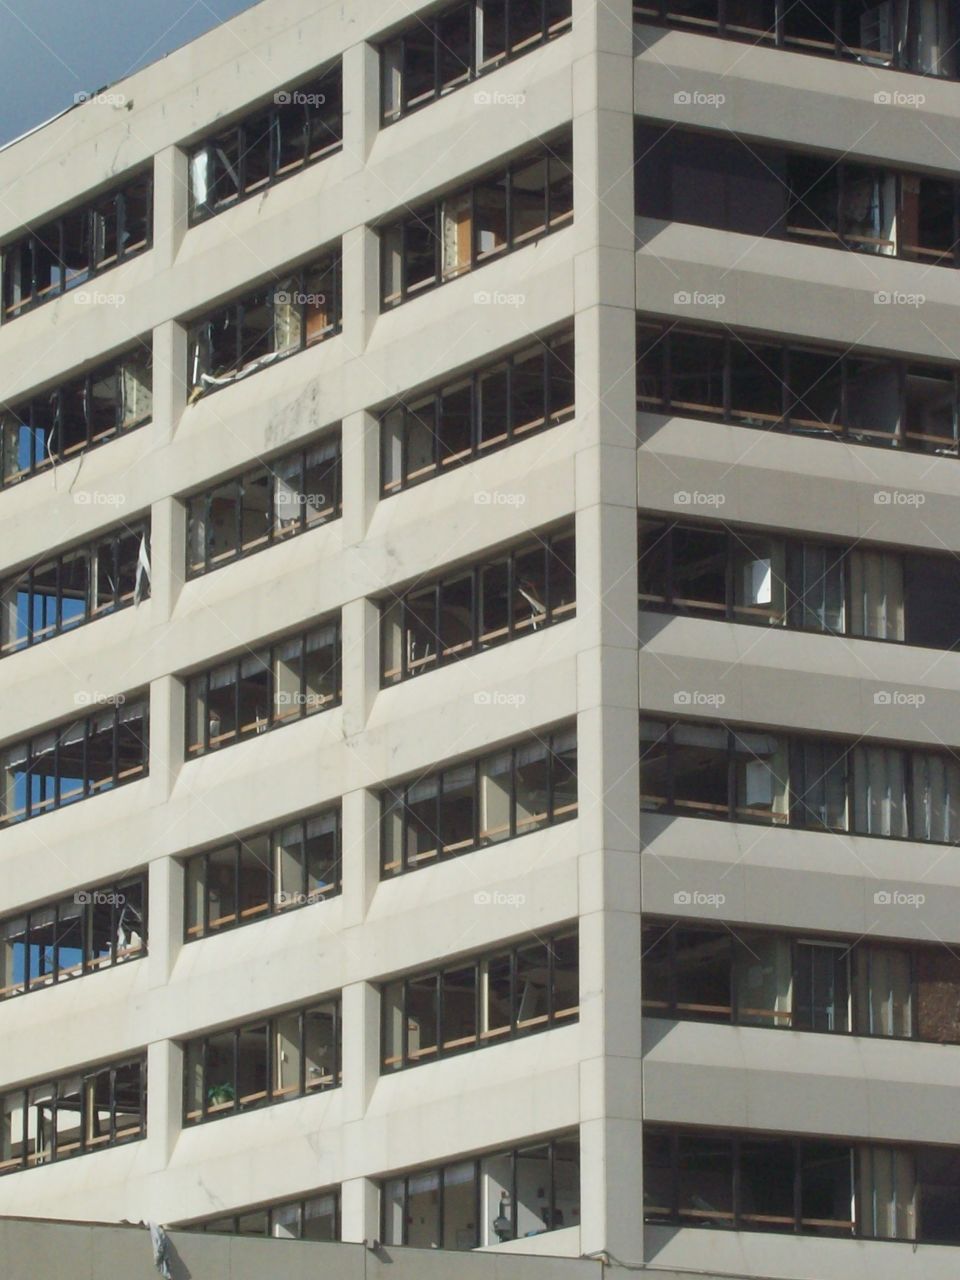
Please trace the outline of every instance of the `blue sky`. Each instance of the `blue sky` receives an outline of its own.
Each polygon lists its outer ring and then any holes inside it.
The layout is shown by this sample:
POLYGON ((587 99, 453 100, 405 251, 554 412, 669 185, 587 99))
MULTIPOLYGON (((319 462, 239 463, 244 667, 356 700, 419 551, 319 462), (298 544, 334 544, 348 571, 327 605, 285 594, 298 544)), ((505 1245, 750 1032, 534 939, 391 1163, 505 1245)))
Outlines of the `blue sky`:
POLYGON ((0 135, 0 146, 72 104, 76 93, 96 90, 159 58, 252 5, 253 0, 0 0, 0 135))

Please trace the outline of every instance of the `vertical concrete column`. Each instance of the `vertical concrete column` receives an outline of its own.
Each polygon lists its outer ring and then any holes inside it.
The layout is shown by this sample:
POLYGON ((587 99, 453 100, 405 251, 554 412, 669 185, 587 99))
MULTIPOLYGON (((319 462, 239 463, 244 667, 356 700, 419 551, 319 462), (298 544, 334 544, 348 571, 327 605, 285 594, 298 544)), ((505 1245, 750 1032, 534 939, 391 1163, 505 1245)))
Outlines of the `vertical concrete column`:
POLYGON ((345 416, 342 426, 343 509, 342 526, 343 546, 348 547, 363 541, 379 498, 380 463, 379 452, 379 423, 373 414, 363 411, 345 416))
POLYGON ((155 502, 151 509, 150 554, 151 570, 150 609, 152 623, 157 624, 170 621, 185 575, 186 539, 186 508, 172 496, 155 502))
POLYGON ((151 1167, 160 1170, 168 1165, 181 1127, 182 1097, 182 1050, 174 1041, 162 1040, 149 1045, 147 1055, 147 1138, 151 1167))
POLYGON ((346 985, 342 992, 343 1040, 343 1113, 346 1124, 363 1118, 379 1078, 380 1052, 380 995, 376 987, 365 981, 346 985))
POLYGON ((360 225, 346 232, 342 240, 343 268, 343 341, 351 356, 358 358, 362 356, 380 312, 380 240, 375 231, 366 225, 360 225))
POLYGON ((365 166, 380 127, 380 58, 375 46, 361 41, 345 50, 343 56, 343 137, 344 169, 346 173, 357 172, 365 166))
POLYGON ((186 405, 187 389, 187 330, 171 319, 153 330, 153 415, 157 444, 167 444, 173 439, 186 405))
POLYGON ((379 684, 379 610, 375 603, 365 598, 349 601, 342 609, 342 640, 343 714, 344 729, 348 739, 362 731, 379 684))
POLYGON ((170 268, 175 260, 187 229, 189 205, 189 167, 186 152, 175 145, 158 152, 154 160, 154 208, 153 249, 155 272, 159 273, 170 268))
POLYGON ((342 799, 343 893, 343 921, 345 927, 362 924, 365 918, 379 883, 379 836, 380 806, 376 795, 372 789, 362 788, 345 793, 342 799))
POLYGON ((185 744, 185 697, 182 683, 171 674, 152 681, 150 689, 149 763, 152 799, 154 803, 162 803, 169 799, 177 775, 183 763, 185 744))
POLYGON ((153 988, 166 985, 170 978, 174 964, 181 948, 184 934, 184 866, 175 858, 164 856, 152 860, 149 865, 148 898, 148 970, 149 986, 153 988))
POLYGON ((344 1179, 341 1185, 341 1216, 342 1240, 346 1242, 361 1242, 380 1238, 380 1201, 379 1188, 375 1182, 368 1178, 344 1179))
POLYGON ((635 267, 633 196, 633 89, 632 8, 629 0, 574 0, 574 129, 577 412, 581 446, 577 455, 578 661, 578 743, 581 856, 579 861, 581 994, 585 1058, 581 1067, 581 1248, 584 1253, 605 1252, 630 1265, 643 1261, 641 1022, 639 972, 641 949, 639 812, 637 766, 639 690, 638 685, 636 548, 635 267))

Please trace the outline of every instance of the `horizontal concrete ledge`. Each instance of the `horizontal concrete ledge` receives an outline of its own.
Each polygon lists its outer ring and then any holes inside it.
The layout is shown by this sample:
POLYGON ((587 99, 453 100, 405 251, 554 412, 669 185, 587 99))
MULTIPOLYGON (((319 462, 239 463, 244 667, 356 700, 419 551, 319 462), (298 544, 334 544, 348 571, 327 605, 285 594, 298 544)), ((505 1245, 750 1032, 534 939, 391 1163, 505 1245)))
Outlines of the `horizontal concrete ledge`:
MULTIPOLYGON (((465 1253, 388 1247, 256 1239, 170 1231, 169 1265, 173 1280, 262 1280, 265 1275, 283 1276, 285 1280, 312 1280, 327 1276, 343 1280, 520 1280, 602 1280, 624 1270, 621 1264, 594 1259, 565 1259, 486 1252, 465 1253)), ((63 1258, 69 1255, 72 1280, 102 1280, 107 1276, 123 1276, 125 1280, 157 1280, 150 1237, 146 1226, 66 1223, 52 1220, 0 1218, 0 1263, 4 1280, 52 1280, 62 1274, 63 1258)), ((732 1280, 716 1272, 682 1272, 653 1267, 647 1270, 659 1280, 732 1280)), ((641 1270, 641 1264, 630 1264, 631 1269, 641 1270)))
MULTIPOLYGON (((283 1276, 285 1280, 313 1280, 327 1276, 342 1280, 491 1280, 610 1280, 624 1273, 623 1261, 604 1258, 567 1259, 484 1251, 466 1253, 338 1243, 268 1240, 170 1231, 169 1266, 174 1280, 262 1280, 265 1275, 283 1276)), ((157 1280, 150 1238, 147 1227, 0 1217, 0 1263, 4 1280, 52 1280, 62 1274, 64 1256, 69 1256, 72 1280, 102 1280, 107 1276, 123 1276, 125 1280, 157 1280)), ((743 1273, 677 1269, 628 1263, 630 1270, 643 1271, 660 1280, 738 1280, 743 1273)), ((771 1276, 753 1273, 749 1280, 771 1280, 771 1276)))

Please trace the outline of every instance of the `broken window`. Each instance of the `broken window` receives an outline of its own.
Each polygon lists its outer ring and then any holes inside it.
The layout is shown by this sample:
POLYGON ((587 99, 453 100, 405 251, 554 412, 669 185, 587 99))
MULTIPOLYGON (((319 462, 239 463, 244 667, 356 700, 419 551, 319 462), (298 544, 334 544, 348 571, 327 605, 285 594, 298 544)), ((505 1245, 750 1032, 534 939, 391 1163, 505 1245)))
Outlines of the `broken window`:
POLYGON ((203 220, 341 147, 342 140, 342 101, 341 68, 340 64, 296 88, 277 92, 272 102, 189 151, 191 223, 203 220))
POLYGON ((381 415, 382 489, 388 494, 431 477, 438 469, 466 463, 485 451, 505 446, 520 437, 567 419, 574 411, 574 355, 572 334, 565 331, 537 341, 493 366, 488 366, 404 403, 396 404, 381 415))
POLYGON ((472 0, 467 4, 461 0, 444 8, 434 18, 419 18, 381 47, 381 116, 386 124, 452 91, 509 58, 520 54, 569 28, 571 21, 571 1, 565 0, 472 0))
POLYGON ((186 890, 184 935, 187 941, 242 924, 252 924, 264 916, 323 901, 340 892, 340 809, 327 809, 319 813, 242 837, 216 849, 194 855, 186 860, 186 890))
POLYGON ((80 892, 70 897, 0 921, 0 999, 49 986, 144 954, 146 942, 145 880, 142 876, 80 892))
POLYGON ((381 299, 383 308, 398 305, 423 290, 455 278, 502 252, 510 251, 569 222, 573 213, 572 145, 568 134, 515 161, 505 170, 485 175, 469 186, 417 207, 399 220, 381 227, 381 299))
POLYGON ((489 1153, 481 1159, 462 1160, 440 1168, 420 1170, 389 1179, 381 1185, 381 1235, 386 1245, 468 1250, 580 1224, 580 1173, 579 1144, 576 1135, 550 1139, 524 1148, 489 1153))
POLYGON ((152 412, 152 361, 148 344, 138 349, 18 405, 0 406, 0 460, 2 467, 1 484, 8 485, 112 438, 149 420, 152 412))
POLYGON ((0 1098, 0 1174, 15 1172, 146 1137, 146 1057, 141 1056, 131 1061, 109 1064, 91 1070, 4 1093, 0 1098))
POLYGON ((338 618, 295 637, 290 637, 190 677, 187 684, 187 759, 336 705, 340 698, 340 627, 338 618), (295 656, 290 646, 297 646, 295 656))
POLYGON ((149 248, 152 237, 152 172, 138 177, 65 214, 3 249, 3 317, 8 320, 85 282, 92 276, 149 248))
POLYGON ((3 797, 0 807, 0 826, 29 819, 50 810, 147 775, 148 745, 146 734, 147 706, 146 697, 120 695, 103 701, 108 709, 66 724, 0 750, 3 797))
POLYGON ((332 999, 187 1041, 184 1046, 184 1123, 188 1125, 277 1103, 311 1092, 339 1087, 341 1080, 341 1024, 339 999, 332 999))
POLYGON ((55 636, 102 614, 128 606, 149 595, 149 525, 134 524, 102 536, 95 544, 72 549, 0 582, 0 657, 55 636))
POLYGON ((381 873, 385 878, 495 842, 576 817, 577 811, 577 773, 576 738, 574 730, 559 730, 497 752, 388 789, 381 796, 381 873))
POLYGON ((537 543, 517 547, 504 556, 428 585, 419 585, 395 596, 381 606, 381 650, 383 683, 395 682, 564 620, 575 612, 575 556, 573 535, 561 532, 542 536, 537 543))
POLYGON ((337 249, 285 279, 263 287, 224 306, 188 326, 188 378, 192 401, 203 393, 228 385, 339 331, 341 315, 340 255, 337 249))
POLYGON ((325 435, 318 444, 288 452, 254 471, 226 481, 187 500, 188 534, 187 571, 190 577, 208 572, 224 563, 301 532, 341 514, 341 449, 340 432, 325 435))

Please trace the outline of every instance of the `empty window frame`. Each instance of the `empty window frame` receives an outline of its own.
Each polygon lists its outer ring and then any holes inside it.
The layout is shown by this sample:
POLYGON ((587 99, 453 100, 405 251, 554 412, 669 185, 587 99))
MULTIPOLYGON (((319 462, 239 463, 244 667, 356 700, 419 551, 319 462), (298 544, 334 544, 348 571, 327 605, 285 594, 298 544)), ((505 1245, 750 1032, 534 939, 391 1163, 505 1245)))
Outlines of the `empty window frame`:
POLYGON ((106 192, 82 206, 70 210, 3 248, 3 320, 7 321, 82 284, 102 272, 150 248, 152 239, 153 171, 140 175, 106 192))
POLYGON ((260 649, 250 651, 187 678, 187 760, 338 705, 341 697, 341 645, 339 615, 302 633, 282 638, 260 649))
POLYGON ((381 449, 381 491, 388 496, 573 417, 575 407, 574 344, 571 330, 536 338, 533 344, 445 384, 399 401, 380 415, 381 449))
POLYGON ((383 123, 390 123, 445 95, 482 74, 570 29, 571 23, 571 0, 465 0, 442 10, 434 16, 413 22, 381 47, 381 111, 383 123))
POLYGON ((382 287, 382 309, 388 309, 483 265, 487 260, 568 225, 573 219, 572 141, 569 132, 517 158, 504 170, 496 170, 477 179, 472 185, 426 202, 380 228, 382 287))
POLYGON ((948 747, 941 751, 900 748, 870 739, 853 741, 728 727, 720 722, 669 723, 643 718, 640 733, 641 805, 644 809, 720 819, 765 823, 946 844, 960 843, 960 768, 948 747))
POLYGON ((144 1138, 146 1134, 146 1057, 142 1055, 132 1059, 82 1069, 58 1079, 36 1083, 0 1094, 0 1175, 31 1168, 144 1138))
POLYGON ((419 1169, 384 1180, 381 1185, 382 1240, 388 1245, 457 1250, 472 1250, 580 1224, 580 1161, 578 1136, 575 1132, 550 1138, 532 1139, 525 1146, 497 1151, 436 1168, 419 1169))
POLYGON ((146 876, 140 875, 123 881, 106 884, 0 918, 0 1000, 35 991, 145 955, 146 951, 146 876))
POLYGON ((651 1016, 833 1033, 960 1044, 960 960, 951 947, 775 932, 738 927, 734 930, 691 921, 645 923, 642 972, 644 1013, 651 1016))
POLYGON ((0 658, 131 605, 150 595, 149 522, 122 526, 89 544, 74 547, 28 567, 0 582, 0 658))
POLYGON ((152 359, 149 341, 126 354, 30 399, 8 406, 0 402, 0 484, 8 486, 114 438, 119 434, 145 424, 152 417, 152 359))
MULTIPOLYGON (((752 235, 784 239, 878 255, 903 257, 943 266, 960 266, 960 184, 948 177, 932 178, 908 171, 743 142, 740 138, 637 122, 635 133, 636 215, 752 235)), ((807 12, 808 6, 798 5, 793 8, 807 12)))
POLYGON ((184 1124, 191 1125, 339 1087, 341 1083, 341 1010, 339 998, 332 998, 191 1039, 184 1044, 184 1124))
POLYGON ((342 148, 342 68, 341 63, 295 88, 276 92, 270 100, 215 136, 207 139, 189 151, 190 181, 190 222, 194 224, 219 212, 342 148))
POLYGON ((259 288, 188 324, 188 385, 192 400, 205 393, 233 383, 338 333, 342 317, 340 248, 336 249, 285 276, 265 283, 259 288))
POLYGON ((192 856, 185 860, 185 941, 190 941, 328 899, 340 893, 342 848, 340 808, 331 808, 235 839, 229 843, 192 856))
POLYGON ((443 969, 414 974, 385 984, 382 990, 382 1072, 395 1071, 544 1030, 578 1019, 579 1010, 578 934, 575 930, 546 937, 534 937, 497 952, 452 962, 443 969))
POLYGON ((25 740, 0 747, 0 774, 3 790, 0 805, 0 827, 17 823, 147 776, 149 754, 148 731, 148 696, 142 693, 106 699, 101 709, 89 715, 48 729, 25 740))
POLYGON ((382 685, 389 685, 542 629, 573 616, 576 610, 575 549, 573 532, 565 529, 537 535, 535 541, 524 543, 489 560, 446 574, 441 578, 417 583, 381 604, 382 685))
POLYGON ((339 1241, 341 1237, 339 1188, 317 1192, 305 1198, 268 1205, 252 1206, 228 1215, 179 1225, 175 1229, 210 1234, 221 1234, 280 1239, 297 1239, 315 1241, 339 1241))
POLYGON ((786 431, 796 434, 952 456, 958 454, 958 371, 956 366, 900 360, 841 349, 789 344, 729 330, 668 326, 642 321, 638 326, 637 401, 640 412, 673 412, 683 416, 786 431))
POLYGON ((919 74, 955 78, 957 74, 955 11, 949 0, 932 0, 918 5, 907 0, 810 0, 800 5, 785 0, 636 0, 632 8, 636 22, 661 22, 735 40, 762 41, 797 52, 838 57, 873 67, 890 67, 919 74))
POLYGON ((188 523, 187 577, 197 577, 231 561, 317 527, 342 515, 341 435, 338 429, 307 446, 283 454, 244 473, 239 473, 187 499, 188 523))
POLYGON ((777 626, 951 650, 960 645, 960 566, 952 556, 914 554, 860 545, 801 540, 735 526, 674 522, 643 517, 639 521, 639 607, 768 626, 777 626))
POLYGON ((390 877, 576 817, 578 808, 576 729, 572 726, 530 738, 481 758, 452 765, 437 773, 422 775, 384 791, 381 796, 381 876, 390 877))

